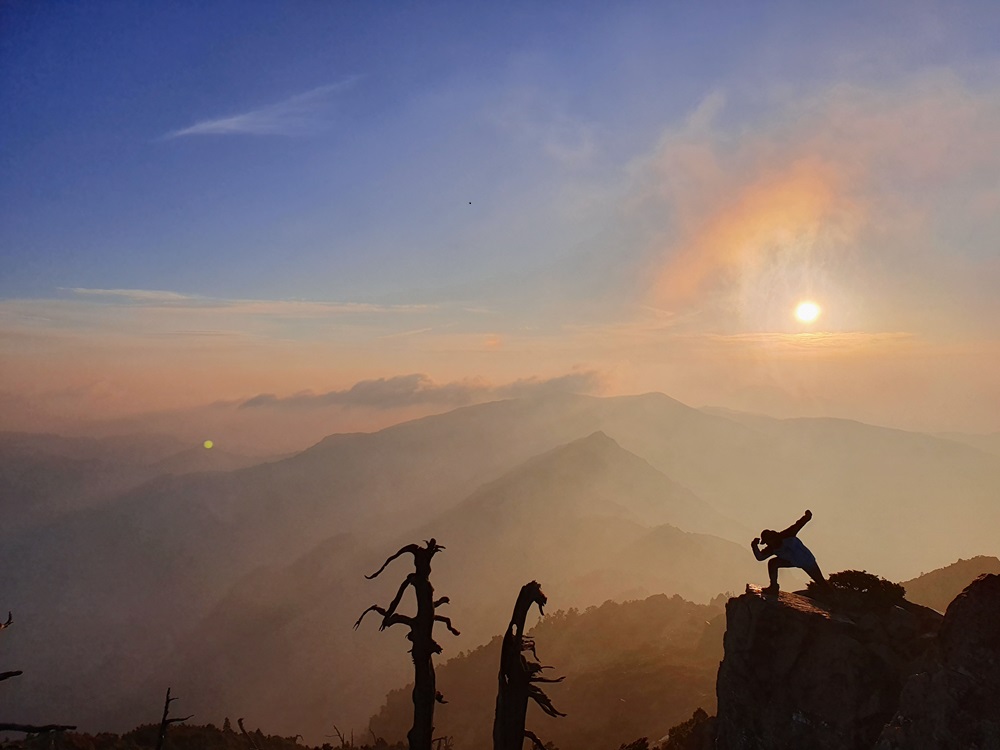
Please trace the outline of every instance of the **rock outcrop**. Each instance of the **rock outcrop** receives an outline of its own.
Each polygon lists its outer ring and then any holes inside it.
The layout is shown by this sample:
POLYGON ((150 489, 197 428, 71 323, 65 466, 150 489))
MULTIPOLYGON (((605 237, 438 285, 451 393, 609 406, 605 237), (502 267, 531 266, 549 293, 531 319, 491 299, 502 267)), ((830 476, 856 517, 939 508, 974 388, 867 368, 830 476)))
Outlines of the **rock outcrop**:
POLYGON ((798 750, 805 747, 815 750, 870 750, 897 710, 901 689, 908 676, 922 669, 941 626, 942 616, 931 609, 905 601, 899 606, 831 606, 798 593, 767 596, 748 586, 748 592, 727 602, 727 628, 724 640, 725 656, 720 666, 717 683, 716 747, 725 750, 798 750))
POLYGON ((947 609, 934 652, 935 659, 927 668, 910 677, 904 685, 896 714, 885 728, 877 745, 878 750, 983 750, 1000 748, 1000 575, 987 574, 979 577, 951 602, 947 609))

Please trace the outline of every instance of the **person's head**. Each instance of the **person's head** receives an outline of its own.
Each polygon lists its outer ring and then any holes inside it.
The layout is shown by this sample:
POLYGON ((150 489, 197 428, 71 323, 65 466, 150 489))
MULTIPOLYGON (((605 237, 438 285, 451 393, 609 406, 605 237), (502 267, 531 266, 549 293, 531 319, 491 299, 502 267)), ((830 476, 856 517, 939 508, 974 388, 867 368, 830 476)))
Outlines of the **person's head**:
POLYGON ((760 538, 766 545, 771 546, 780 543, 780 537, 777 531, 770 529, 765 529, 760 534, 760 538))

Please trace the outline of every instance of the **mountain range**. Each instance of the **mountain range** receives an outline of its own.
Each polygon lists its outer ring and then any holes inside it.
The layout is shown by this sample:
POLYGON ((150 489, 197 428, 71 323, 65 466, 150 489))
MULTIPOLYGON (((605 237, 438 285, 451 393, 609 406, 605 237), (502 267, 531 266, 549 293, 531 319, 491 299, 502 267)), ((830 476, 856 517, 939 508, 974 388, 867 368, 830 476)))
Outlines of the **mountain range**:
MULTIPOLYGON (((767 577, 745 546, 765 526, 784 528, 809 507, 815 519, 800 533, 826 570, 865 568, 896 579, 972 554, 996 554, 1000 457, 953 440, 838 420, 787 420, 693 409, 661 394, 613 398, 556 395, 478 405, 368 433, 334 434, 299 454, 238 469, 163 474, 52 512, 2 536, 9 563, 0 570, 1 605, 17 613, 17 638, 6 638, 4 664, 25 671, 7 706, 24 721, 69 720, 103 729, 128 727, 155 713, 165 683, 188 697, 199 716, 246 715, 281 732, 323 735, 332 724, 362 727, 388 690, 406 681, 406 639, 366 621, 356 633, 350 626, 369 603, 388 604, 409 566, 401 559, 372 583, 363 579, 401 546, 434 536, 447 548, 435 561, 433 580, 462 636, 441 638, 445 656, 474 648, 502 630, 517 586, 537 577, 560 607, 582 607, 665 592, 701 602, 767 577)), ((32 505, 31 482, 11 488, 11 508, 32 505)), ((24 468, 23 460, 1 456, 4 478, 24 468)))

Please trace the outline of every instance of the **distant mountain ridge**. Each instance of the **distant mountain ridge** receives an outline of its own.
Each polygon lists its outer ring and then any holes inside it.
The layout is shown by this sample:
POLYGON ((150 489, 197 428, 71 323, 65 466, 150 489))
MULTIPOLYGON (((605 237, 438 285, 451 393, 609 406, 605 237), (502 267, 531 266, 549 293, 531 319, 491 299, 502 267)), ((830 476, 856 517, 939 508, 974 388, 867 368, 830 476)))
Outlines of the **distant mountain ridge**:
POLYGON ((229 471, 259 463, 264 459, 240 456, 215 449, 209 450, 200 445, 192 447, 172 437, 163 435, 127 435, 101 438, 67 437, 52 434, 0 432, 0 512, 3 518, 0 537, 52 522, 69 514, 98 505, 164 474, 182 474, 200 471, 229 471))
POLYGON ((967 560, 961 559, 950 565, 902 582, 909 600, 934 609, 943 613, 951 601, 975 579, 981 574, 1000 574, 1000 559, 989 556, 978 556, 967 560))
MULTIPOLYGON (((36 683, 11 697, 20 716, 32 721, 61 706, 108 718, 102 729, 135 725, 126 713, 109 714, 90 699, 114 684, 121 695, 163 675, 162 668, 199 633, 208 633, 231 593, 262 570, 285 581, 298 561, 340 534, 356 541, 352 554, 327 554, 338 575, 315 584, 337 603, 388 601, 395 583, 363 581, 398 544, 435 536, 449 548, 435 567, 435 584, 467 622, 470 633, 492 634, 507 605, 499 600, 475 609, 474 585, 492 590, 536 577, 550 581, 561 602, 591 603, 667 591, 699 599, 767 576, 746 545, 765 526, 783 527, 809 506, 816 516, 801 534, 826 571, 855 566, 897 578, 973 553, 997 553, 999 458, 951 441, 839 420, 775 420, 752 424, 693 409, 661 394, 617 398, 565 396, 493 402, 409 422, 374 433, 334 435, 296 456, 231 471, 158 477, 89 509, 77 510, 10 538, 0 576, 5 606, 29 623, 8 654, 36 683), (541 487, 550 499, 537 508, 527 500, 541 487), (511 510, 485 523, 496 502, 511 510), (531 464, 550 450, 552 464, 531 464), (572 487, 565 482, 574 476, 588 480, 572 487), (714 532, 698 535, 686 523, 714 532)), ((325 610, 304 598, 259 616, 260 637, 292 655, 298 627, 306 628, 319 657, 288 659, 318 684, 320 668, 335 673, 322 648, 336 622, 357 617, 352 605, 325 610)), ((325 704, 359 716, 382 694, 373 689, 313 693, 312 716, 325 704)), ((404 670, 385 635, 370 652, 387 679, 404 670)), ((368 634, 348 643, 361 654, 368 634)), ((258 608, 244 596, 239 607, 258 608)))
POLYGON ((410 541, 435 536, 447 549, 435 558, 432 578, 437 594, 449 596, 448 614, 462 633, 462 637, 440 636, 446 656, 487 641, 504 627, 512 603, 503 595, 535 576, 551 582, 550 590, 567 606, 583 607, 610 599, 637 598, 669 589, 706 602, 720 591, 737 587, 756 570, 751 558, 734 543, 706 534, 689 534, 663 524, 678 512, 707 524, 722 516, 603 434, 596 433, 529 460, 412 532, 376 550, 344 535, 330 539, 289 566, 251 573, 234 589, 158 672, 190 697, 217 712, 236 702, 268 724, 314 734, 321 706, 338 707, 337 723, 363 722, 387 690, 407 675, 406 642, 396 628, 380 634, 373 627, 352 631, 353 620, 372 602, 387 603, 410 566, 404 557, 373 583, 363 579, 389 554, 410 541), (335 677, 342 672, 367 674, 366 687, 335 677), (249 651, 256 655, 253 668, 242 662, 249 651), (299 692, 290 694, 283 685, 295 681, 299 692))

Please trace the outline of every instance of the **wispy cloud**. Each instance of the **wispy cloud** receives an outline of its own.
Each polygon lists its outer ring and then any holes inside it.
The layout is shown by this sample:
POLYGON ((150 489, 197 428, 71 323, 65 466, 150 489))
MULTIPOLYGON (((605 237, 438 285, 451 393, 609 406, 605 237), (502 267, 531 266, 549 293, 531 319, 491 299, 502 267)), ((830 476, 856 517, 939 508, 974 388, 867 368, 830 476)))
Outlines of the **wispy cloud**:
POLYGON ((515 138, 536 145, 548 157, 565 167, 580 167, 590 162, 598 151, 596 128, 593 124, 573 115, 549 92, 545 92, 535 87, 520 87, 513 90, 486 114, 494 125, 515 138))
MULTIPOLYGON (((88 299, 89 304, 120 305, 204 310, 219 309, 231 313, 268 316, 323 317, 330 315, 394 313, 420 313, 434 310, 437 306, 425 304, 387 304, 286 299, 218 298, 161 290, 78 288, 61 289, 88 299)), ((21 301, 26 305, 33 301, 21 301)))
POLYGON ((495 385, 483 379, 475 378, 438 384, 422 373, 360 381, 350 388, 319 394, 308 392, 282 397, 271 394, 261 394, 242 403, 240 409, 267 407, 290 408, 311 408, 333 406, 361 407, 375 409, 393 409, 420 405, 457 406, 496 399, 528 397, 559 393, 592 393, 602 389, 604 382, 600 373, 592 370, 582 370, 551 378, 543 379, 535 377, 519 379, 510 383, 495 385))
POLYGON ((157 290, 127 289, 106 289, 80 288, 76 287, 66 290, 85 297, 95 297, 117 299, 131 302, 144 303, 180 302, 194 300, 194 297, 171 291, 157 290))
POLYGON ((318 87, 295 95, 276 103, 238 114, 203 120, 187 127, 169 132, 163 138, 170 139, 188 136, 209 135, 267 135, 290 136, 313 134, 322 128, 326 114, 335 95, 349 88, 359 79, 356 75, 339 82, 318 87))
POLYGON ((431 305, 411 304, 384 304, 331 300, 217 298, 164 290, 95 288, 66 288, 58 298, 0 299, 0 337, 9 341, 18 336, 23 342, 64 341, 86 342, 90 347, 126 345, 155 349, 164 338, 194 343, 209 336, 247 343, 257 341, 341 344, 378 341, 380 335, 448 324, 449 311, 431 305))

